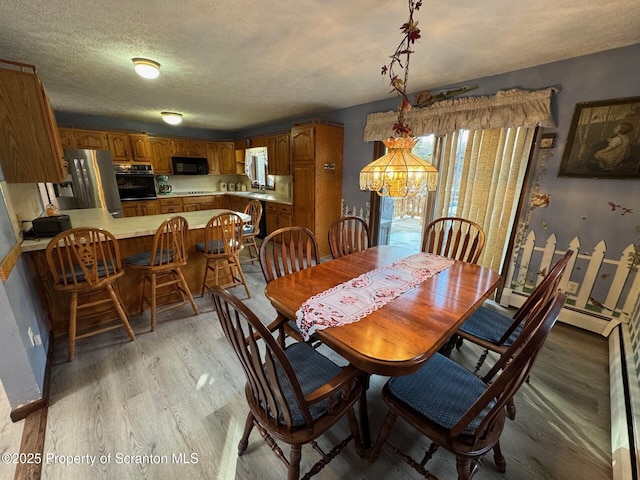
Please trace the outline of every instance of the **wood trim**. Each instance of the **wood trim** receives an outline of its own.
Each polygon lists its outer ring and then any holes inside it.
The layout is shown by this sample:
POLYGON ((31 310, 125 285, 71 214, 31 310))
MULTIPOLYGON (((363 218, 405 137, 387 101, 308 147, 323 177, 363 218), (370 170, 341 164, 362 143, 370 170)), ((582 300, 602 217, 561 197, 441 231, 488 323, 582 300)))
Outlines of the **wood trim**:
POLYGON ((24 426, 20 449, 20 454, 33 454, 34 459, 40 458, 41 461, 29 462, 21 462, 16 465, 14 480, 35 480, 41 478, 42 468, 43 463, 42 458, 44 446, 48 408, 42 408, 32 413, 26 418, 24 426))
POLYGON ((3 282, 7 281, 8 277, 18 261, 22 252, 20 243, 16 243, 2 260, 0 263, 0 278, 3 282))
POLYGON ((37 480, 41 478, 43 461, 42 460, 45 440, 48 411, 51 373, 53 363, 54 341, 53 336, 49 336, 48 350, 43 387, 43 394, 42 399, 38 400, 11 412, 10 417, 14 423, 25 418, 20 448, 20 454, 34 454, 33 458, 40 458, 41 462, 21 462, 16 465, 14 480, 37 480))

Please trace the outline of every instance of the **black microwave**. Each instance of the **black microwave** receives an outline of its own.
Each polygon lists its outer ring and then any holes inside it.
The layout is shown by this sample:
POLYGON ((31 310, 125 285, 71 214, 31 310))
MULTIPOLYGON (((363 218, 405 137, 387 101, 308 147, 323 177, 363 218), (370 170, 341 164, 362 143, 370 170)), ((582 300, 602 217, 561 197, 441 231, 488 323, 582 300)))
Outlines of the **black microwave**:
POLYGON ((172 157, 173 175, 208 175, 208 163, 206 158, 188 157, 172 157))

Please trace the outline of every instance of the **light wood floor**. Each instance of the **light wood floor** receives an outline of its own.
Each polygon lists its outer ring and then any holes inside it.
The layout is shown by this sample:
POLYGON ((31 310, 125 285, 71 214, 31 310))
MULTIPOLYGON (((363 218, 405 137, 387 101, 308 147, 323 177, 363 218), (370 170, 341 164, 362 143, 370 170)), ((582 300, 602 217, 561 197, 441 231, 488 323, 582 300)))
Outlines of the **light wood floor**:
MULTIPOLYGON (((208 297, 197 299, 202 315, 191 317, 190 306, 163 313, 154 333, 149 333, 148 314, 131 319, 138 340, 130 342, 123 329, 77 342, 76 360, 67 364, 65 342, 58 342, 51 382, 51 397, 45 443, 42 479, 90 479, 286 479, 285 468, 255 430, 244 456, 237 457, 237 446, 247 413, 243 390, 244 376, 220 329, 208 297), (159 463, 136 464, 133 455, 155 455, 159 463), (87 465, 87 455, 99 457, 94 466, 87 465), (171 456, 182 454, 187 461, 178 463, 171 456)), ((559 324, 553 330, 529 381, 516 396, 517 420, 507 422, 501 441, 507 464, 507 473, 502 476, 488 456, 475 479, 567 479, 598 480, 611 479, 607 343, 603 337, 559 324)), ((422 478, 386 447, 377 463, 371 464, 357 456, 351 445, 316 476, 320 479, 414 479, 422 478)), ((275 313, 263 294, 264 282, 258 264, 244 266, 253 297, 246 302, 266 322, 273 320, 275 313)), ((390 438, 418 455, 429 443, 399 420, 390 438)), ((373 377, 369 395, 372 432, 374 436, 387 410, 378 393, 386 378, 373 377)), ((427 467, 441 480, 455 478, 455 462, 447 452, 439 452, 427 467)), ((466 365, 474 365, 478 352, 466 344, 452 356, 466 365)), ((320 446, 329 446, 347 431, 346 421, 321 439, 320 446)), ((309 448, 303 449, 303 471, 318 459, 317 453, 309 448)), ((236 288, 234 293, 244 299, 243 289, 236 288)))

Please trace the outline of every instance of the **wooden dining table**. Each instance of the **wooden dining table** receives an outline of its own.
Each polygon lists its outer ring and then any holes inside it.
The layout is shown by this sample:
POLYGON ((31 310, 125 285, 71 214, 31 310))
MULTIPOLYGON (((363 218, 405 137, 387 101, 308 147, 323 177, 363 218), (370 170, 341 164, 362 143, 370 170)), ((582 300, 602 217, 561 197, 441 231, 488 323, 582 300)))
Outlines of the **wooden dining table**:
MULTIPOLYGON (((468 317, 486 300, 497 287, 501 278, 496 272, 484 267, 455 260, 453 265, 420 283, 358 321, 349 324, 318 330, 313 335, 363 372, 362 379, 368 384, 369 375, 400 376, 414 372, 435 353, 439 351, 468 317)), ((374 247, 314 266, 274 280, 267 284, 265 294, 277 311, 286 318, 295 321, 297 310, 311 297, 380 267, 384 267, 413 253, 402 247, 389 245, 374 247)), ((361 399, 360 412, 361 426, 365 443, 369 445, 370 437, 365 393, 361 399)))

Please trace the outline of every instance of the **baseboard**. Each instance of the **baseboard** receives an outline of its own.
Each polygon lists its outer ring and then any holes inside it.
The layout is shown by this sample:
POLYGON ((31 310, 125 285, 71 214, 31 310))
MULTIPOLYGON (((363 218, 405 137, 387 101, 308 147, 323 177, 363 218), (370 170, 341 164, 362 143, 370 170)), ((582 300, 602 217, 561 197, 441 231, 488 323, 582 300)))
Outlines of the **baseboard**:
POLYGON ((613 329, 609 337, 610 402, 611 406, 611 443, 613 480, 638 480, 639 470, 638 454, 640 429, 640 419, 637 411, 640 404, 640 390, 632 352, 632 346, 627 324, 621 324, 613 329))
POLYGON ((49 339, 47 353, 47 358, 43 383, 42 397, 27 404, 12 410, 10 414, 10 418, 13 422, 17 422, 26 418, 30 415, 39 410, 48 408, 49 402, 49 396, 51 372, 53 363, 54 341, 53 335, 49 334, 49 339))

